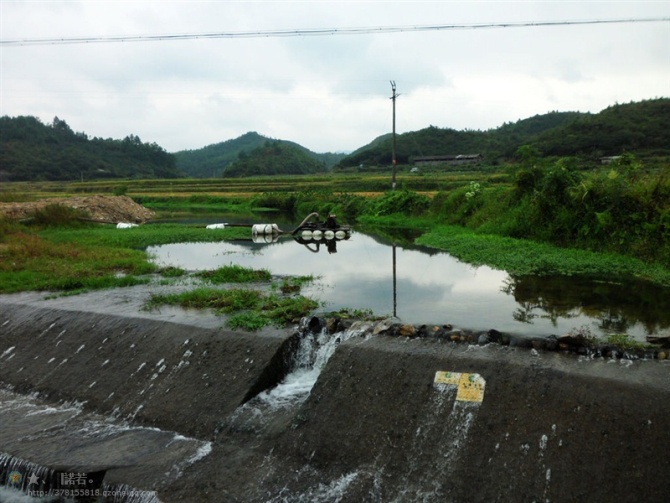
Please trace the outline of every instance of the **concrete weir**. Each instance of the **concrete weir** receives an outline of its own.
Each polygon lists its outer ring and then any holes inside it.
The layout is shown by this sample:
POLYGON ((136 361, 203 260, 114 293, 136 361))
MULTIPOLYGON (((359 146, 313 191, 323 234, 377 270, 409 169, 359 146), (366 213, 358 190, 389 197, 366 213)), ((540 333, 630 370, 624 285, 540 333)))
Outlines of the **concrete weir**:
POLYGON ((289 330, 283 336, 244 333, 130 315, 117 316, 0 299, 0 485, 10 486, 9 472, 26 477, 19 489, 31 489, 27 478, 34 473, 47 480, 47 472, 104 474, 105 487, 145 491, 144 499, 111 497, 108 501, 279 502, 470 502, 474 501, 525 502, 662 502, 670 496, 670 429, 670 365, 667 361, 596 358, 488 344, 477 346, 436 339, 373 336, 369 326, 323 337, 333 348, 314 383, 297 399, 273 399, 271 390, 291 374, 300 343, 307 337, 303 329, 289 330))

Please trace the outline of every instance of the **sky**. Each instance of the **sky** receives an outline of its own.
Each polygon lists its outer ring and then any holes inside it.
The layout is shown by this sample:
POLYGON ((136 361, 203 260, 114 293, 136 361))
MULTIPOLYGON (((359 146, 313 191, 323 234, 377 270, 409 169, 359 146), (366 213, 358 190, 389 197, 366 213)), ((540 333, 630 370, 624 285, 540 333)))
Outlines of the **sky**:
POLYGON ((350 152, 392 130, 391 80, 396 83, 396 132, 403 133, 428 127, 485 130, 551 111, 597 112, 614 104, 670 96, 670 0, 658 1, 363 1, 81 0, 0 0, 0 116, 34 115, 47 125, 57 116, 74 130, 95 137, 121 139, 132 134, 172 152, 205 147, 253 131, 271 138, 294 141, 315 152, 350 152), (17 40, 123 37, 196 34, 231 33, 229 38, 25 45, 9 44, 17 40), (418 30, 426 26, 641 19, 666 18, 660 22, 418 30), (369 33, 279 37, 266 32, 370 28, 369 33), (265 36, 239 37, 241 32, 259 32, 265 36), (376 29, 390 27, 404 27, 399 33, 376 29))

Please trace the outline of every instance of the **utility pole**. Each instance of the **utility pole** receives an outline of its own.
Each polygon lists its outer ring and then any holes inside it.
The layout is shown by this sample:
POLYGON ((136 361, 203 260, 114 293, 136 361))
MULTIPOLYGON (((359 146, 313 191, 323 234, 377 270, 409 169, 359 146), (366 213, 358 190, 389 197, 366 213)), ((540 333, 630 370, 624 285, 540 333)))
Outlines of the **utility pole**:
POLYGON ((396 186, 396 166, 397 162, 396 157, 396 107, 395 109, 397 95, 396 92, 396 86, 395 81, 390 81, 392 90, 392 95, 391 99, 393 104, 392 127, 392 190, 395 190, 396 186))

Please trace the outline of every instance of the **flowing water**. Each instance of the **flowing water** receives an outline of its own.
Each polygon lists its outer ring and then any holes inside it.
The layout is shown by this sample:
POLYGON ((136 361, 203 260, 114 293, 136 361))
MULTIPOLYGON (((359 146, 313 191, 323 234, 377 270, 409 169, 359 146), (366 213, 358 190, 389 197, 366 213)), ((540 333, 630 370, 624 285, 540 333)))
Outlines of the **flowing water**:
POLYGON ((290 370, 281 382, 275 387, 262 392, 235 410, 225 422, 225 428, 234 431, 248 431, 256 433, 266 432, 277 423, 280 428, 294 416, 297 407, 307 399, 321 372, 339 344, 352 337, 358 336, 362 333, 356 329, 330 334, 325 329, 318 333, 303 332, 300 341, 290 364, 290 370))
POLYGON ((42 401, 38 395, 20 395, 8 389, 0 389, 0 445, 10 450, 20 444, 21 450, 53 466, 64 467, 57 470, 3 453, 0 447, 0 503, 69 502, 71 494, 105 496, 107 502, 140 503, 161 503, 154 491, 138 490, 125 484, 106 483, 104 467, 116 469, 144 464, 151 467, 165 482, 179 478, 185 468, 208 455, 212 448, 211 442, 188 438, 170 431, 132 425, 125 420, 114 416, 104 416, 84 411, 83 404, 65 402, 56 405, 42 401), (85 473, 81 466, 102 467, 85 473))
POLYGON ((519 277, 485 266, 477 267, 461 262, 448 254, 412 245, 395 245, 355 231, 350 239, 336 242, 336 246, 327 246, 322 242, 300 243, 288 236, 266 242, 238 241, 234 242, 170 244, 148 248, 157 264, 177 266, 192 271, 211 269, 232 264, 258 269, 267 269, 277 275, 314 275, 318 280, 303 289, 302 293, 325 303, 325 310, 337 310, 341 308, 368 309, 379 315, 393 315, 410 324, 451 324, 457 328, 480 330, 495 329, 512 334, 534 336, 559 335, 585 327, 596 336, 625 332, 641 341, 648 335, 665 335, 670 327, 670 299, 653 286, 621 284, 614 279, 597 281, 562 277, 555 278, 519 277))

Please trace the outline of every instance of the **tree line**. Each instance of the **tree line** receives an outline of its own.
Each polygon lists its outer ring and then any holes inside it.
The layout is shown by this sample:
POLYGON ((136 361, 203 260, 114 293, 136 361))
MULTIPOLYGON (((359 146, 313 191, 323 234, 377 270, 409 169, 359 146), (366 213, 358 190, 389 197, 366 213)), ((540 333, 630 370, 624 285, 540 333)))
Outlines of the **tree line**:
MULTIPOLYGON (((491 165, 518 159, 517 154, 519 147, 529 145, 543 156, 558 157, 579 157, 586 160, 595 161, 604 156, 618 156, 628 152, 640 157, 670 157, 670 98, 659 98, 639 102, 613 105, 596 114, 576 112, 552 112, 505 124, 495 129, 485 131, 473 130, 460 131, 432 126, 417 131, 396 135, 398 164, 412 164, 415 157, 441 155, 481 154, 486 164, 491 165)), ((391 135, 385 135, 346 157, 336 166, 336 170, 378 166, 390 166, 392 162, 391 135)))
POLYGON ((174 156, 155 143, 143 143, 138 136, 132 134, 121 140, 112 139, 90 138, 85 133, 73 131, 65 121, 55 117, 52 123, 44 124, 38 118, 30 116, 9 117, 4 115, 0 120, 0 181, 31 181, 35 180, 56 181, 120 178, 173 178, 185 176, 177 168, 174 156))

